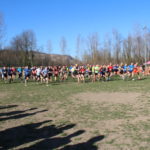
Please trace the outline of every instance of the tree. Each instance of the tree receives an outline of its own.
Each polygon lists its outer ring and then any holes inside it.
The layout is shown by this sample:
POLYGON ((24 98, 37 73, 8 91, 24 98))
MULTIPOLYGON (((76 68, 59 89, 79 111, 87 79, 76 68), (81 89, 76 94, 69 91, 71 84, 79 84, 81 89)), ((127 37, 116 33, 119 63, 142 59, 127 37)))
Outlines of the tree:
POLYGON ((51 40, 48 40, 47 43, 47 49, 50 55, 49 60, 48 58, 49 64, 49 65, 52 64, 51 56, 52 48, 53 50, 51 40))
POLYGON ((94 64, 98 63, 99 59, 98 60, 99 50, 99 44, 100 46, 99 42, 99 38, 98 33, 94 33, 92 34, 88 37, 88 41, 87 42, 89 52, 92 57, 92 63, 94 64))
POLYGON ((113 37, 114 41, 113 42, 114 46, 113 44, 114 53, 114 57, 115 61, 117 64, 120 63, 121 53, 122 53, 121 50, 121 46, 122 40, 121 35, 117 30, 113 30, 113 37))
POLYGON ((13 49, 20 52, 21 56, 21 60, 23 60, 23 65, 33 65, 34 53, 32 52, 36 50, 36 41, 35 34, 32 30, 28 30, 23 32, 19 35, 18 35, 12 39, 11 44, 12 49, 13 49))
POLYGON ((67 42, 65 38, 66 37, 62 37, 60 41, 60 48, 63 55, 65 55, 67 46, 67 42))
MULTIPOLYGON (((65 55, 67 46, 67 42, 65 38, 66 37, 62 37, 60 41, 60 49, 63 55, 65 55)), ((63 57, 63 61, 62 59, 63 64, 65 64, 65 57, 63 57)))

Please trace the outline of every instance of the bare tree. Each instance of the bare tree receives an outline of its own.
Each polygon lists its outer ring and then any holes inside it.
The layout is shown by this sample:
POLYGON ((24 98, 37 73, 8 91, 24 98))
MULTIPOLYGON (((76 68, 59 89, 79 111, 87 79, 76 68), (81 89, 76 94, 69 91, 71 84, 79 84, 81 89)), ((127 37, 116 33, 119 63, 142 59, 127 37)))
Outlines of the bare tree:
POLYGON ((65 38, 66 37, 62 37, 60 41, 60 48, 63 55, 65 55, 67 46, 67 42, 65 38))
MULTIPOLYGON (((66 37, 62 37, 60 41, 60 48, 63 55, 65 55, 66 54, 67 42, 65 38, 66 37)), ((63 61, 62 59, 63 65, 65 62, 65 57, 63 57, 63 61)))
POLYGON ((51 54, 53 49, 52 46, 51 40, 48 40, 47 43, 47 49, 50 55, 49 60, 49 65, 52 64, 52 59, 51 54))
POLYGON ((92 57, 92 63, 94 64, 98 63, 99 60, 98 57, 97 58, 99 52, 97 51, 99 51, 99 47, 100 43, 99 42, 99 38, 98 33, 94 33, 88 37, 87 46, 88 46, 88 50, 90 54, 92 57))
POLYGON ((12 49, 13 49, 20 52, 21 56, 22 56, 21 59, 23 60, 23 64, 26 65, 33 65, 34 53, 34 52, 36 49, 36 40, 34 32, 32 30, 29 30, 25 31, 19 35, 18 35, 12 39, 11 44, 12 49))
POLYGON ((113 47, 114 51, 114 55, 115 61, 116 63, 120 63, 121 53, 122 53, 121 50, 121 46, 122 40, 121 35, 117 30, 113 30, 113 37, 114 41, 113 42, 114 46, 113 47))
POLYGON ((112 60, 111 56, 112 54, 111 50, 112 52, 112 43, 111 39, 108 34, 107 34, 104 40, 103 47, 104 45, 103 52, 103 63, 110 63, 112 60))

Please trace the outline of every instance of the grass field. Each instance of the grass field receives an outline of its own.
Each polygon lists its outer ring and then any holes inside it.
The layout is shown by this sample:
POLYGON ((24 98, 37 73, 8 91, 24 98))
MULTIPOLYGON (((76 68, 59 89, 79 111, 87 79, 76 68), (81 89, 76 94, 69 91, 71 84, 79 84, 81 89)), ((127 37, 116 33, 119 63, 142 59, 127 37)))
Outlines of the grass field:
POLYGON ((8 84, 0 83, 0 149, 31 150, 55 150, 59 149, 64 150, 128 150, 150 150, 150 92, 149 94, 150 86, 150 78, 139 81, 128 81, 116 80, 108 82, 102 82, 79 84, 75 82, 53 83, 48 86, 42 85, 30 82, 26 88, 23 83, 16 83, 8 84))

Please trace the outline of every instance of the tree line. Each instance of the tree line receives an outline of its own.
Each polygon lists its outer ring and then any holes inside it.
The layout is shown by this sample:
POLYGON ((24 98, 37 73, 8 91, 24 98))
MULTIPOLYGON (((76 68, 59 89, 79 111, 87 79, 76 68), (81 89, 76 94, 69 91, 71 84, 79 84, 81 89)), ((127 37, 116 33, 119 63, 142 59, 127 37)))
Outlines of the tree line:
MULTIPOLYGON (((44 65, 69 64, 73 63, 104 64, 112 63, 117 64, 122 63, 126 63, 128 64, 132 62, 144 63, 146 61, 150 60, 150 31, 148 27, 139 27, 138 29, 134 30, 132 34, 128 34, 128 36, 124 37, 117 30, 113 30, 112 33, 106 35, 104 40, 100 40, 98 32, 93 33, 85 37, 78 35, 76 39, 76 47, 75 51, 76 57, 70 61, 70 57, 65 57, 69 52, 67 48, 67 39, 63 36, 60 40, 60 50, 64 56, 59 57, 55 60, 55 55, 48 55, 41 53, 42 51, 37 46, 36 38, 35 34, 33 30, 28 30, 24 31, 18 35, 17 35, 11 39, 9 46, 2 47, 3 43, 5 25, 4 24, 3 17, 0 13, 0 65, 7 65, 20 66, 31 65, 29 66, 38 65, 44 65)), ((47 51, 51 54, 53 50, 51 41, 49 40, 47 43, 47 51)))

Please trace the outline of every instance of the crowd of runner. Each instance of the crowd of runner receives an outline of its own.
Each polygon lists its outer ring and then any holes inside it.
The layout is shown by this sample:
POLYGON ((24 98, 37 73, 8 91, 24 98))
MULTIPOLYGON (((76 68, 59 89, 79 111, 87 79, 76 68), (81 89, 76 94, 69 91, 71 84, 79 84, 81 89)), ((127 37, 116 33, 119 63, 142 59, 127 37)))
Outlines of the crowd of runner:
POLYGON ((38 67, 33 67, 29 68, 28 66, 22 67, 4 67, 0 68, 0 79, 4 81, 6 83, 10 83, 17 79, 24 81, 25 85, 26 86, 27 86, 27 82, 30 78, 38 83, 46 83, 47 87, 49 83, 49 82, 56 81, 64 81, 68 79, 68 77, 70 77, 77 80, 78 83, 83 82, 85 82, 85 78, 92 82, 101 81, 110 81, 112 76, 117 75, 121 77, 121 79, 125 80, 127 78, 134 80, 135 75, 137 77, 136 78, 140 80, 143 76, 148 75, 150 74, 150 68, 143 65, 140 65, 131 63, 130 65, 124 64, 117 65, 119 64, 111 65, 113 64, 105 65, 76 65, 72 65, 68 67, 66 66, 50 66, 42 67, 44 66, 38 67))

